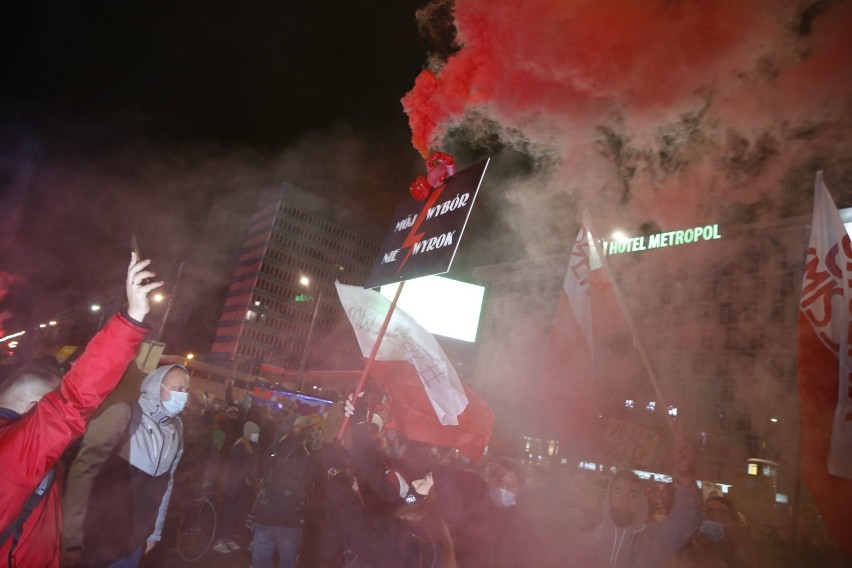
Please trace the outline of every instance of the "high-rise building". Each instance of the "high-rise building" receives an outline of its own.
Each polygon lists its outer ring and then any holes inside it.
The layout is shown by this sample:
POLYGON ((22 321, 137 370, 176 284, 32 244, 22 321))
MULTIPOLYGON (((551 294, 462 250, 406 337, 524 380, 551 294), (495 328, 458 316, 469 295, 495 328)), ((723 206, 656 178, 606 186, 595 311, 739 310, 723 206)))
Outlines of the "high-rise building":
MULTIPOLYGON (((652 235, 641 236, 645 249, 612 248, 607 260, 637 331, 635 338, 628 329, 595 346, 595 377, 602 438, 610 419, 622 420, 659 434, 661 441, 651 470, 662 471, 671 460, 671 438, 665 421, 675 417, 697 447, 701 479, 733 485, 746 473, 746 459, 755 458, 780 463, 779 492, 791 492, 798 460, 798 415, 796 377, 796 341, 797 311, 807 236, 807 219, 797 218, 718 228, 710 240, 671 242, 672 246, 647 247, 652 235), (638 341, 643 343, 665 401, 660 400, 635 348, 638 341)), ((492 403, 499 418, 520 419, 523 428, 514 427, 515 435, 546 439, 560 437, 535 416, 535 399, 523 390, 536 388, 536 375, 551 328, 568 256, 475 269, 474 277, 489 284, 489 300, 483 321, 475 375, 479 389, 492 403), (523 419, 517 411, 524 402, 532 406, 531 419, 523 419)), ((598 463, 619 464, 619 458, 605 455, 606 440, 600 439, 597 454, 589 457, 598 463)), ((564 380, 572 380, 570 362, 566 362, 564 380)))
POLYGON ((362 364, 357 343, 336 294, 334 281, 358 286, 365 283, 378 250, 382 232, 379 227, 326 200, 286 183, 261 197, 259 209, 253 216, 236 265, 210 355, 211 360, 226 361, 241 372, 257 373, 263 363, 289 370, 308 369, 358 369, 362 364))

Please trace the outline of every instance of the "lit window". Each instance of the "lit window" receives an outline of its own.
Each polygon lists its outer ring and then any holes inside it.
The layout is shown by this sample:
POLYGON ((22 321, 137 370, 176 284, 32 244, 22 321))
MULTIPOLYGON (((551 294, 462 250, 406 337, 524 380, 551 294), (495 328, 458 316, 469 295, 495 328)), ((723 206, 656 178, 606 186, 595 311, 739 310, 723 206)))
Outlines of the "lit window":
POLYGON ((625 400, 625 407, 628 408, 634 408, 634 400, 630 399, 626 399, 628 400, 625 400))
POLYGON ((669 406, 667 410, 669 416, 676 417, 678 413, 678 411, 677 407, 671 406, 669 406))
POLYGON ((650 411, 655 411, 656 407, 656 403, 654 401, 651 401, 647 404, 646 409, 650 411))

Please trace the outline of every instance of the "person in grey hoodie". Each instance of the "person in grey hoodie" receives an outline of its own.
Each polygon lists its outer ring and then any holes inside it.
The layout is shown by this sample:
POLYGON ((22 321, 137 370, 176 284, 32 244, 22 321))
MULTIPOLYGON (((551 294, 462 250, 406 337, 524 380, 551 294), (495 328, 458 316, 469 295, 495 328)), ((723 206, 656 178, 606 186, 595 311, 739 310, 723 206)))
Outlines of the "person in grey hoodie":
POLYGON ((70 467, 66 495, 64 501, 63 566, 138 566, 142 555, 151 550, 160 539, 172 491, 174 474, 183 453, 182 423, 179 416, 188 398, 189 374, 183 365, 168 365, 157 368, 142 381, 138 403, 113 405, 89 424, 78 454, 70 467))
POLYGON ((631 470, 619 470, 611 480, 601 510, 601 521, 595 528, 578 538, 579 549, 573 551, 576 556, 567 565, 586 566, 596 568, 657 568, 665 565, 667 558, 681 547, 700 524, 700 491, 695 483, 694 470, 694 453, 691 447, 685 444, 678 444, 675 453, 675 497, 673 507, 666 519, 658 524, 649 519, 649 510, 644 482, 631 470))

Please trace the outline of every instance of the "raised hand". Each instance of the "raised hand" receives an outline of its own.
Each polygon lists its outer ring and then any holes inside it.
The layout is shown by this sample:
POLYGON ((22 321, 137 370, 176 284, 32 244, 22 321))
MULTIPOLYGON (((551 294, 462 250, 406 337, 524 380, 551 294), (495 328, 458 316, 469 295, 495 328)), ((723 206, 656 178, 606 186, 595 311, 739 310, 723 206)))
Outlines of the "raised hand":
POLYGON ((140 261, 136 256, 136 252, 131 252, 131 258, 127 273, 126 288, 128 302, 128 306, 127 314, 133 319, 137 321, 142 322, 150 310, 150 305, 147 293, 164 285, 162 281, 152 282, 145 284, 145 280, 156 275, 152 272, 145 269, 151 262, 149 259, 140 261))

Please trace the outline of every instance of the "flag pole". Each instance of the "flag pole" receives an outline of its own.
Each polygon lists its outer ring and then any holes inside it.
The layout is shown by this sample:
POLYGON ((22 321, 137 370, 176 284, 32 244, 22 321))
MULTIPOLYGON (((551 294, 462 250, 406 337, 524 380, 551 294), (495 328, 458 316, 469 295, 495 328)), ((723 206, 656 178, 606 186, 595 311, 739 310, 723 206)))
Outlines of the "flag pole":
POLYGON ((602 266, 611 285, 614 295, 631 333, 633 341, 649 377, 656 395, 665 412, 666 422, 676 442, 680 437, 675 426, 673 419, 668 413, 668 405, 642 340, 628 310, 619 286, 615 280, 598 241, 596 237, 597 233, 592 226, 590 216, 584 210, 583 221, 591 234, 591 239, 602 266))
MULTIPOLYGON (((359 379, 359 381, 353 394, 353 406, 363 390, 368 375, 377 354, 395 308, 402 291, 405 281, 401 281, 399 285, 375 341, 369 357, 359 379)), ((342 440, 344 434, 350 420, 350 416, 345 416, 337 435, 337 440, 342 440)))

